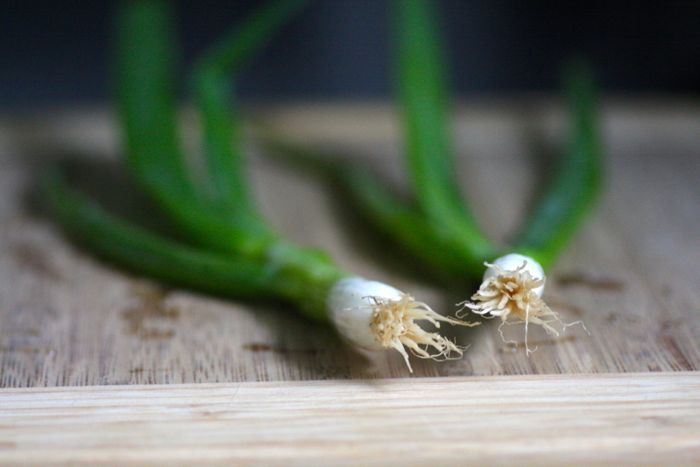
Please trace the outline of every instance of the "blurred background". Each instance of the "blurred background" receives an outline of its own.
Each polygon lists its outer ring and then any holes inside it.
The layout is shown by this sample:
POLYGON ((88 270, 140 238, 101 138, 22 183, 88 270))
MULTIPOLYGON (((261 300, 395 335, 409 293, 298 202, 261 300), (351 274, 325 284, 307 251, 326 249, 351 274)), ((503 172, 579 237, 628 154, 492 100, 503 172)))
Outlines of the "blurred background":
MULTIPOLYGON (((438 0, 445 37, 448 41, 452 83, 459 95, 499 95, 511 93, 552 91, 556 88, 558 67, 562 60, 575 54, 589 58, 605 91, 617 93, 697 94, 700 87, 700 1, 627 2, 617 1, 563 2, 488 0, 438 0)), ((388 0, 317 0, 268 48, 250 66, 239 82, 239 92, 243 99, 371 99, 390 95, 388 0)), ((90 1, 4 1, 0 18, 0 110, 107 102, 110 96, 109 63, 111 16, 116 2, 90 1)), ((183 44, 183 69, 197 54, 260 2, 256 0, 178 0, 181 39, 183 44)))

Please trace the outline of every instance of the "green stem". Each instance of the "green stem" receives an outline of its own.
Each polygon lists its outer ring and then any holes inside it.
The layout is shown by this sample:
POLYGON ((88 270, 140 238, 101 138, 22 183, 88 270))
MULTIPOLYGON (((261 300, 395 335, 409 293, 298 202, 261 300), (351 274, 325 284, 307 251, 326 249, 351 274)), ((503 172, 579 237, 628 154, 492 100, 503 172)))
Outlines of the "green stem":
MULTIPOLYGON (((257 10, 246 20, 210 49, 199 62, 194 73, 195 90, 202 119, 205 142, 205 153, 212 196, 211 201, 223 207, 226 214, 240 220, 255 220, 256 227, 265 225, 258 216, 249 193, 243 166, 244 156, 239 134, 237 113, 231 108, 233 78, 240 67, 265 45, 281 27, 305 4, 307 0, 276 0, 257 10)), ((284 271, 285 283, 290 294, 296 296, 296 302, 306 304, 311 310, 325 308, 325 293, 311 294, 305 283, 323 283, 327 285, 334 283, 341 275, 324 252, 300 248, 270 234, 270 240, 261 253, 268 263, 284 271)))
POLYGON ((458 187, 452 146, 450 141, 447 120, 447 92, 445 67, 436 29, 435 13, 428 0, 395 0, 396 22, 396 57, 398 92, 401 104, 406 144, 406 158, 416 199, 422 211, 441 237, 447 236, 460 237, 461 248, 468 257, 469 262, 479 262, 493 254, 495 248, 481 231, 474 217, 466 207, 458 187))
POLYGON ((175 101, 172 22, 169 2, 154 0, 123 1, 118 23, 117 59, 118 107, 124 134, 124 147, 132 172, 149 195, 164 209, 176 226, 184 231, 196 244, 227 252, 259 255, 270 241, 270 237, 245 219, 224 219, 198 196, 192 182, 188 177, 185 161, 177 136, 175 101))
POLYGON ((403 203, 385 189, 379 180, 367 172, 347 167, 342 176, 342 180, 351 196, 366 214, 382 231, 392 236, 407 249, 426 263, 454 275, 481 274, 483 267, 482 262, 474 263, 470 258, 471 252, 463 252, 463 241, 454 242, 455 237, 440 237, 429 221, 427 220, 414 209, 403 203))
POLYGON ((269 287, 271 275, 256 263, 242 259, 221 258, 216 255, 200 251, 172 241, 163 239, 140 228, 131 225, 109 214, 88 197, 68 185, 62 169, 55 167, 45 173, 41 181, 42 196, 52 213, 64 228, 86 245, 108 259, 137 272, 174 284, 191 287, 213 293, 239 296, 263 296, 269 287))
POLYGON ((174 61, 172 24, 166 3, 156 1, 134 1, 125 3, 118 20, 118 62, 117 73, 119 113, 123 124, 124 140, 128 160, 136 172, 143 175, 139 178, 146 189, 158 198, 166 192, 182 196, 191 196, 193 192, 177 137, 175 104, 174 61))
POLYGON ((571 137, 566 156, 562 158, 560 165, 548 189, 537 204, 516 243, 514 250, 526 253, 538 260, 545 267, 550 266, 572 237, 597 199, 601 191, 603 171, 599 130, 597 126, 597 109, 594 88, 589 70, 580 64, 568 68, 566 75, 566 88, 572 119, 571 137))
POLYGON ((326 253, 318 250, 303 249, 293 244, 280 240, 269 248, 265 260, 266 268, 274 272, 275 276, 275 288, 282 297, 296 304, 305 315, 313 319, 320 320, 327 320, 327 299, 330 289, 341 279, 350 275, 337 267, 326 253))
POLYGON ((52 213, 65 229, 85 245, 104 257, 131 270, 175 285, 188 287, 216 294, 237 297, 283 298, 296 304, 308 317, 318 320, 327 320, 325 303, 328 291, 345 274, 335 268, 325 256, 302 252, 295 248, 288 249, 281 243, 270 251, 265 261, 252 260, 239 256, 222 255, 186 246, 161 237, 123 221, 103 210, 99 205, 83 194, 69 187, 61 168, 55 167, 45 173, 41 181, 42 196, 52 213))
POLYGON ((205 54, 196 67, 194 74, 194 84, 203 125, 205 144, 205 150, 212 201, 221 205, 232 215, 254 219, 258 218, 254 208, 244 173, 242 148, 237 115, 229 109, 233 100, 232 85, 234 76, 240 67, 268 43, 281 26, 289 20, 306 1, 302 0, 277 0, 256 11, 245 21, 228 34, 205 54))
POLYGON ((445 232, 435 228, 419 211, 390 191, 380 179, 367 168, 360 168, 339 157, 320 154, 311 149, 285 140, 267 128, 258 125, 255 129, 256 136, 266 149, 266 155, 273 156, 284 162, 315 172, 343 190, 352 202, 357 205, 358 211, 365 216, 379 229, 396 240, 405 248, 428 264, 456 276, 470 275, 476 277, 483 273, 483 258, 474 258, 470 246, 465 245, 464 238, 449 231, 445 232))

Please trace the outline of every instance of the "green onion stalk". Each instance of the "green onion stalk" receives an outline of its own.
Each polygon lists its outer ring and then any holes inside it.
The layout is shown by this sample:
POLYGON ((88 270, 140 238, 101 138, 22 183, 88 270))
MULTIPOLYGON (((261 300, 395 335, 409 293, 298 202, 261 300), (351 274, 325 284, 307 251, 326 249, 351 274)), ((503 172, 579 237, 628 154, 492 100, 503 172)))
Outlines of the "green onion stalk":
POLYGON ((123 136, 123 148, 130 174, 167 219, 172 238, 127 221, 108 211, 89 195, 74 187, 65 166, 55 165, 41 178, 43 198, 59 223, 80 242, 103 257, 125 268, 172 284, 237 298, 273 298, 293 303, 307 318, 333 324, 341 336, 358 348, 372 350, 396 349, 404 358, 410 370, 409 353, 421 358, 442 359, 462 356, 463 349, 437 332, 422 328, 427 323, 438 329, 441 323, 470 326, 475 324, 437 314, 427 305, 389 285, 353 275, 337 267, 325 252, 296 246, 274 231, 258 212, 246 181, 244 159, 237 117, 231 104, 233 77, 245 62, 268 43, 277 31, 301 9, 303 0, 275 0, 258 10, 204 54, 195 67, 190 81, 202 122, 205 175, 194 177, 179 141, 176 113, 175 40, 169 1, 135 0, 122 2, 117 23, 116 75, 118 112, 123 136))
POLYGON ((571 138, 554 176, 525 223, 524 229, 510 245, 497 245, 484 234, 459 189, 453 147, 448 129, 448 108, 449 96, 446 83, 446 69, 437 30, 436 14, 431 0, 393 0, 396 90, 404 134, 404 157, 412 191, 406 199, 398 196, 370 171, 352 164, 339 162, 327 163, 318 154, 262 130, 260 134, 271 153, 299 160, 322 168, 323 173, 341 183, 363 213, 380 229, 425 263, 452 279, 482 279, 482 284, 470 299, 459 303, 461 316, 469 312, 489 318, 500 317, 501 323, 518 322, 525 324, 527 345, 527 326, 531 323, 543 326, 549 333, 558 334, 555 323, 566 326, 541 298, 546 278, 545 273, 575 234, 597 199, 601 190, 602 164, 595 95, 589 70, 580 63, 567 68, 564 81, 571 117, 571 138))

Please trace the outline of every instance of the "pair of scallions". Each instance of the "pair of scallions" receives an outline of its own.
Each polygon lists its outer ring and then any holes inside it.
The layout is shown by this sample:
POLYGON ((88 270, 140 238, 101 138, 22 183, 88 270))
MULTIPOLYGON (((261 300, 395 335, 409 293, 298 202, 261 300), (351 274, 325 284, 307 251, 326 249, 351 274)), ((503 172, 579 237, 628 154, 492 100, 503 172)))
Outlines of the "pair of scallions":
MULTIPOLYGON (((163 235, 111 214, 85 193, 73 187, 66 166, 54 166, 42 179, 43 197, 59 222, 82 243, 102 256, 129 269, 173 284, 237 298, 278 298, 294 304, 309 318, 332 323, 342 337, 357 347, 370 350, 396 349, 409 364, 409 354, 437 360, 461 357, 464 349, 439 333, 440 324, 475 326, 461 319, 468 313, 541 325, 549 332, 557 333, 558 316, 541 299, 545 278, 544 272, 576 230, 599 190, 601 169, 591 88, 586 72, 575 68, 567 78, 572 111, 572 138, 565 158, 518 239, 507 249, 497 247, 484 236, 461 197, 454 175, 454 160, 446 126, 447 110, 444 74, 431 3, 427 0, 398 0, 394 2, 397 82, 405 130, 406 160, 413 190, 409 202, 395 196, 370 172, 337 160, 324 173, 343 182, 347 193, 374 224, 435 270, 463 280, 484 276, 482 285, 453 318, 436 313, 426 304, 389 285, 349 274, 337 267, 325 253, 296 246, 273 231, 257 211, 246 182, 239 123, 230 103, 233 76, 305 2, 294 0, 275 0, 256 12, 213 47, 197 63, 191 81, 202 123, 204 175, 193 177, 180 146, 177 127, 172 19, 167 0, 124 0, 117 22, 117 101, 130 173, 168 221, 163 235)), ((261 138, 270 151, 314 159, 313 153, 275 138, 261 138)))

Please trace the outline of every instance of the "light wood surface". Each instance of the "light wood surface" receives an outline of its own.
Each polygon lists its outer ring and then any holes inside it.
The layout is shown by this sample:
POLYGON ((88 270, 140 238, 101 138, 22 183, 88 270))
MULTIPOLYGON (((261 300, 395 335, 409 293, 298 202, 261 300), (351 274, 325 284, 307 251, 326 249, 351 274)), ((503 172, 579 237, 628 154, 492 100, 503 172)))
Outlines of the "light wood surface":
MULTIPOLYGON (((79 155, 102 163, 119 156, 115 125, 107 112, 89 110, 0 117, 0 386, 6 387, 382 378, 409 376, 399 356, 390 353, 368 358, 348 352, 331 330, 300 320, 291 308, 277 304, 249 304, 203 296, 188 291, 163 289, 104 263, 68 240, 33 206, 26 196, 35 173, 50 158, 79 155)), ((529 359, 522 348, 504 345, 492 324, 456 335, 462 343, 472 345, 463 360, 439 364, 415 360, 415 376, 632 372, 697 370, 700 360, 700 109, 683 103, 616 103, 607 104, 604 114, 608 172, 607 189, 602 205, 555 267, 545 297, 566 321, 584 320, 591 336, 574 327, 558 342, 534 331, 530 341, 539 348, 529 359)), ((471 103, 459 111, 454 126, 461 160, 460 179, 486 229, 501 240, 512 233, 546 173, 538 174, 537 139, 557 145, 564 139, 564 119, 559 107, 540 101, 471 103)), ((445 292, 403 252, 378 240, 339 198, 320 183, 267 161, 255 161, 252 168, 261 206, 278 228, 303 244, 326 248, 344 268, 394 284, 448 314, 455 310, 454 303, 473 293, 473 283, 454 295, 445 292)), ((371 105, 316 105, 269 109, 257 113, 276 129, 333 155, 341 154, 375 166, 400 183, 399 137, 390 107, 371 105)), ((465 424, 459 440, 486 436, 465 424)), ((418 423, 442 433, 441 420, 429 425, 427 415, 418 423)), ((522 339, 519 329, 509 329, 510 337, 522 339)), ((492 434, 507 450, 510 441, 492 434)))
POLYGON ((528 465, 697 465, 700 461, 700 373, 651 373, 635 375, 472 377, 311 382, 286 382, 62 388, 9 389, 0 391, 0 463, 30 463, 34 465, 159 464, 191 465, 203 462, 242 465, 528 465))

